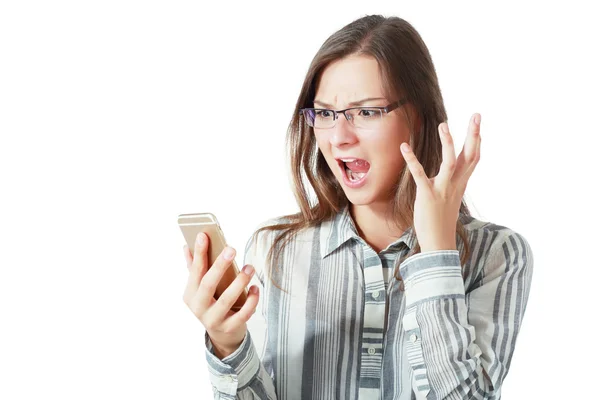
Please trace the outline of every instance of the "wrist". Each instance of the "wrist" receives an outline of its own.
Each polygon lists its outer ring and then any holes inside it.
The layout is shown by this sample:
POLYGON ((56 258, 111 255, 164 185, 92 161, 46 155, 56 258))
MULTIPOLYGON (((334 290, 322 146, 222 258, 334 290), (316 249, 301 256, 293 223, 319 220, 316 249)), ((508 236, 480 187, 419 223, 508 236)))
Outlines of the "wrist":
POLYGON ((243 341, 243 340, 239 342, 236 346, 232 347, 233 346, 224 346, 217 343, 211 338, 210 340, 211 342, 214 355, 221 360, 227 357, 235 352, 239 347, 243 341))
POLYGON ((218 347, 213 344, 213 351, 215 355, 218 359, 222 360, 232 354, 235 350, 230 350, 218 347))

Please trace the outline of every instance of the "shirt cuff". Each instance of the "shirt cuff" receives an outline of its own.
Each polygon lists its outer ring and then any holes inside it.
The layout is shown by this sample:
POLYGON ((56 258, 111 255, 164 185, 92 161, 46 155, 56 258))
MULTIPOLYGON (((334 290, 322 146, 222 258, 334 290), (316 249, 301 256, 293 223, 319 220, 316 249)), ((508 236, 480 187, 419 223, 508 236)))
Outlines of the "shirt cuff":
POLYGON ((464 297, 465 294, 464 283, 461 272, 461 264, 458 250, 439 250, 415 254, 404 261, 400 266, 400 274, 404 282, 407 307, 413 306, 423 301, 444 297, 464 297))
POLYGON ((249 384, 258 374, 260 365, 260 361, 251 337, 249 331, 247 331, 242 343, 233 353, 221 360, 214 355, 214 349, 209 337, 208 333, 205 333, 206 354, 206 358, 209 370, 209 377, 212 384, 218 391, 235 397, 238 390, 243 388, 249 384))

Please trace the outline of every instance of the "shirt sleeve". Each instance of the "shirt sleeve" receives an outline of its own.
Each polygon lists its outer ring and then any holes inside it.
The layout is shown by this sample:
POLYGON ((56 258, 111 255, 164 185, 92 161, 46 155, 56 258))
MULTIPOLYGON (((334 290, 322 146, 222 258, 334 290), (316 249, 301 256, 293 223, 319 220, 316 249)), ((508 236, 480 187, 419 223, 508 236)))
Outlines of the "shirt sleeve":
POLYGON ((246 246, 243 265, 250 264, 255 268, 255 273, 250 282, 250 286, 257 285, 260 295, 256 311, 247 323, 248 329, 241 345, 231 354, 221 360, 215 356, 212 344, 207 333, 205 332, 206 357, 209 373, 209 378, 213 389, 214 399, 242 399, 273 400, 277 399, 272 375, 266 369, 259 356, 260 350, 264 345, 257 349, 257 343, 254 342, 254 338, 265 338, 264 343, 266 343, 267 323, 265 305, 263 301, 264 277, 264 263, 267 247, 266 239, 267 233, 263 231, 258 236, 258 241, 249 240, 246 246))
POLYGON ((413 373, 412 385, 417 398, 436 399, 500 399, 502 383, 508 371, 528 299, 533 269, 533 256, 529 244, 524 237, 512 230, 502 238, 493 242, 479 269, 482 273, 466 294, 458 250, 443 250, 420 253, 410 257, 401 264, 400 273, 405 283, 406 307, 403 321, 406 354, 413 373))

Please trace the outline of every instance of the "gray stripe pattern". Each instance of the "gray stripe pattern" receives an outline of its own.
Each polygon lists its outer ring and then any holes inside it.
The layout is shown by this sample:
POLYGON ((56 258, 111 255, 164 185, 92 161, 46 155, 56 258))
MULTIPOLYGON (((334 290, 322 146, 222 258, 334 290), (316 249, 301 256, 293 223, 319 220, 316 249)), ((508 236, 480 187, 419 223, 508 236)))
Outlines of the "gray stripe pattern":
MULTIPOLYGON (((457 239, 457 250, 442 250, 416 254, 402 262, 399 271, 405 286, 404 292, 393 275, 394 267, 415 243, 416 237, 410 229, 378 254, 359 236, 347 207, 332 219, 315 228, 300 232, 284 252, 284 257, 274 269, 273 280, 287 292, 278 289, 266 275, 265 258, 274 236, 272 232, 260 234, 258 244, 248 242, 243 263, 253 265, 257 271, 251 283, 259 286, 261 294, 258 309, 248 323, 248 332, 240 348, 221 361, 214 355, 209 337, 205 335, 207 363, 215 399, 447 399, 500 399, 502 383, 508 372, 526 307, 532 278, 533 256, 529 244, 524 237, 511 229, 460 214, 467 231, 471 255, 461 267, 460 256, 464 250, 462 242, 457 239)), ((280 220, 269 220, 263 224, 270 224, 280 220)))

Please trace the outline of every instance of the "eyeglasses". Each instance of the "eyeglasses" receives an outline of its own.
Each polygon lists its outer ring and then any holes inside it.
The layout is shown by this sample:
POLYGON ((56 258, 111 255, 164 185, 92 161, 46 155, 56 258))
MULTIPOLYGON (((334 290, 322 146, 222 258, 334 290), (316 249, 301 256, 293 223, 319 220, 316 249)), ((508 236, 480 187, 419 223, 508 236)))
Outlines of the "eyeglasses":
POLYGON ((407 102, 405 98, 383 107, 354 107, 342 110, 336 110, 317 108, 301 108, 300 112, 309 126, 319 129, 328 129, 334 127, 339 114, 343 114, 347 120, 356 128, 369 130, 378 128, 383 120, 383 113, 389 113, 407 102))

